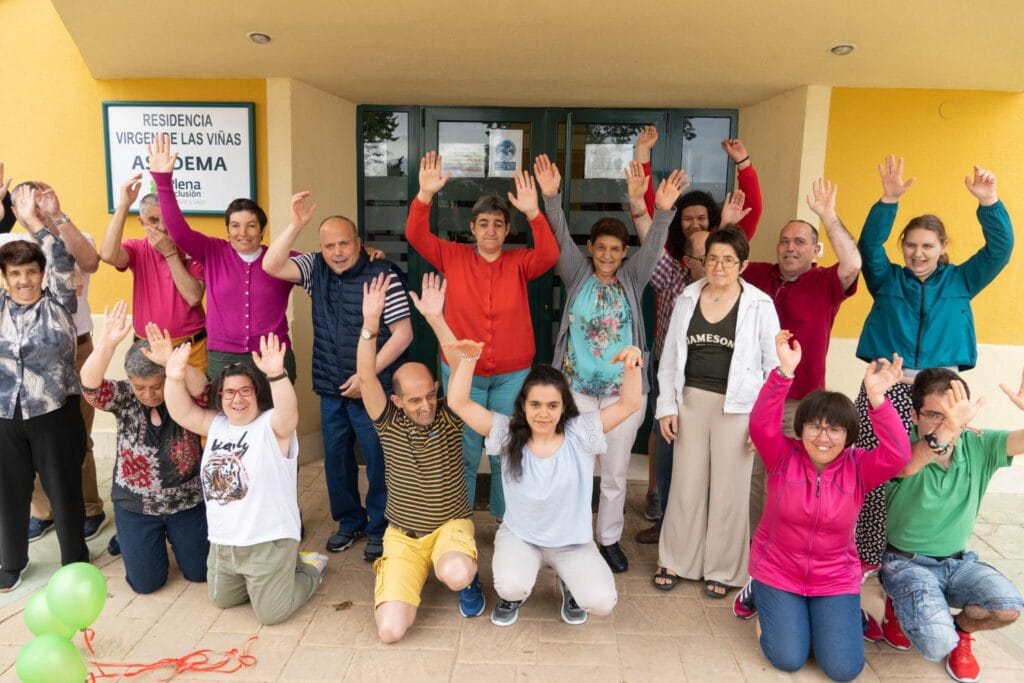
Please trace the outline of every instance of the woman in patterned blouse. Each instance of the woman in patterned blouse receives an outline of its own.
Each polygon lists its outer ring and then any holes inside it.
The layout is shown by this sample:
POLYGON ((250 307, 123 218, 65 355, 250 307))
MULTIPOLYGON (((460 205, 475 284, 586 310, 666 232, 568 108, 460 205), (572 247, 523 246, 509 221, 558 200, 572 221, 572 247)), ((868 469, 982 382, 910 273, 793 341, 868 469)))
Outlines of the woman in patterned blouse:
POLYGON ((0 593, 16 589, 28 564, 28 530, 30 501, 37 472, 52 505, 63 564, 90 560, 83 534, 84 511, 81 487, 81 467, 85 452, 85 431, 78 405, 80 389, 75 371, 76 330, 71 316, 75 308, 75 290, 69 286, 74 262, 62 239, 45 227, 35 211, 40 191, 24 185, 13 194, 14 211, 39 244, 17 241, 0 246, 0 268, 7 290, 0 290, 0 454, 0 574, 0 593))

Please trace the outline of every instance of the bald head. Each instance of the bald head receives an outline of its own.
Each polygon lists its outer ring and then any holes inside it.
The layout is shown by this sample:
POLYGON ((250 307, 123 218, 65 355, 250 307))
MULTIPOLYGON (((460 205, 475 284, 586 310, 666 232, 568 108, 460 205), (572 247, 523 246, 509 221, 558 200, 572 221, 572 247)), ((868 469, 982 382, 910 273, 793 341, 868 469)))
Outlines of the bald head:
POLYGON ((336 215, 327 217, 319 226, 319 239, 322 256, 332 271, 339 274, 347 270, 357 262, 361 248, 361 244, 355 224, 348 218, 336 215))
POLYGON ((408 416, 413 422, 422 427, 430 426, 434 421, 437 408, 437 384, 429 370, 424 364, 416 362, 407 362, 400 366, 393 375, 393 394, 391 398, 392 402, 408 416))

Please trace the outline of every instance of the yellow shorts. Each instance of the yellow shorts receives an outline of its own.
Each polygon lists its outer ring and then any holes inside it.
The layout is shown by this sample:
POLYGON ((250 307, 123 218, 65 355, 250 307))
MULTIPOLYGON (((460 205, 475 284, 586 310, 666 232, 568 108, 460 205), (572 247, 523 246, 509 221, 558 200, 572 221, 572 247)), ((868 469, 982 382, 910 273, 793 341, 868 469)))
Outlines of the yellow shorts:
POLYGON ((418 607, 420 603, 420 596, 430 570, 444 554, 451 552, 458 552, 468 556, 475 561, 477 557, 473 522, 468 517, 449 521, 428 535, 418 539, 411 538, 390 526, 386 529, 383 540, 383 556, 375 562, 375 607, 386 601, 399 601, 418 607))

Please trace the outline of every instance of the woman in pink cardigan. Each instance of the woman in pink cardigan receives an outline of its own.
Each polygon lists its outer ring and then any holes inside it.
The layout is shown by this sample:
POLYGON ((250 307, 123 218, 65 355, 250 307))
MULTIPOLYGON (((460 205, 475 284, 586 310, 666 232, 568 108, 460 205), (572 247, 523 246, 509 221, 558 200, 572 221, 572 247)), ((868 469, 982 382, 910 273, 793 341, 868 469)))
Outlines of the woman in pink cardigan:
POLYGON ((853 403, 843 394, 822 390, 809 394, 798 406, 794 420, 795 440, 782 435, 783 405, 802 353, 799 344, 785 329, 775 337, 780 366, 768 376, 750 415, 750 436, 765 466, 767 485, 765 511, 752 542, 749 567, 760 625, 760 644, 765 655, 779 670, 794 671, 803 667, 812 646, 817 663, 831 680, 853 680, 863 668, 864 660, 860 606, 861 574, 853 533, 865 494, 898 474, 911 459, 910 442, 900 418, 884 393, 902 378, 902 359, 895 354, 892 363, 882 359, 868 365, 863 384, 871 405, 868 414, 880 445, 870 450, 850 447, 857 439, 858 417, 853 403))

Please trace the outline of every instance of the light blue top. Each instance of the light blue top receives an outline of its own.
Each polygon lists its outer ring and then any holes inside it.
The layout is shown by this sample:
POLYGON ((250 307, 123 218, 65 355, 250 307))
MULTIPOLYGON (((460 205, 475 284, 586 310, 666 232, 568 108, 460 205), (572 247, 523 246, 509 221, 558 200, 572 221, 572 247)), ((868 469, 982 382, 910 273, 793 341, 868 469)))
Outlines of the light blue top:
POLYGON ((622 285, 617 281, 610 284, 600 283, 593 274, 584 284, 569 311, 569 324, 566 356, 562 368, 574 391, 597 397, 619 396, 623 375, 623 364, 612 365, 611 361, 619 352, 630 344, 633 337, 632 329, 633 325, 632 310, 622 285))
MULTIPOLYGON (((506 466, 501 467, 506 508, 503 524, 519 539, 542 548, 554 548, 593 542, 591 499, 593 491, 593 475, 596 455, 607 449, 599 411, 591 411, 566 422, 563 444, 553 455, 539 459, 527 447, 523 447, 522 476, 518 482, 511 478, 506 466)), ((492 428, 484 443, 488 454, 502 454, 509 439, 509 417, 494 412, 492 428)))

